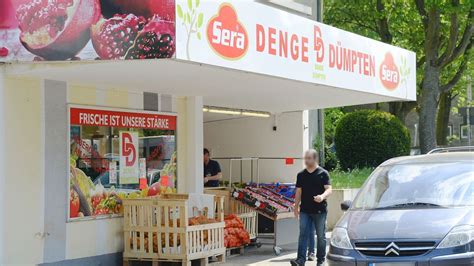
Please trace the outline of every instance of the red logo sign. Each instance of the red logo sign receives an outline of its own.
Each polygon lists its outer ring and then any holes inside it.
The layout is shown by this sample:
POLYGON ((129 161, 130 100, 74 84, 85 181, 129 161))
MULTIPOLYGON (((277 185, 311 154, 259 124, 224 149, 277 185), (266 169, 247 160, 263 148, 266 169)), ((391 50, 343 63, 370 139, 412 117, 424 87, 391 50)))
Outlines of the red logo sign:
POLYGON ((380 66, 379 75, 381 81, 384 87, 389 90, 394 90, 398 87, 400 80, 400 73, 397 66, 394 61, 393 55, 389 52, 387 52, 383 61, 380 66))
POLYGON ((235 60, 239 59, 245 55, 249 47, 248 35, 243 25, 239 21, 235 10, 229 3, 224 3, 219 7, 219 11, 217 15, 210 19, 207 28, 207 39, 214 52, 228 60, 235 60))
POLYGON ((131 167, 135 165, 137 157, 137 153, 135 145, 134 146, 132 135, 128 133, 124 132, 122 134, 122 154, 125 158, 125 164, 127 167, 131 167))

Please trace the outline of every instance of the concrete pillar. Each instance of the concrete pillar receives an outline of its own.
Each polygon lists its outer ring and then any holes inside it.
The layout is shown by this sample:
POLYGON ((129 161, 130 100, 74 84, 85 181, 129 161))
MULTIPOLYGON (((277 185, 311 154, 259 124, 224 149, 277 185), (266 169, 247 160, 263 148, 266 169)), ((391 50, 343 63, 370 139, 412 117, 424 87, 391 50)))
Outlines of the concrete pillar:
POLYGON ((4 236, 4 224, 5 216, 5 206, 6 202, 4 190, 6 184, 5 165, 6 156, 5 151, 6 151, 5 146, 5 124, 4 126, 5 118, 5 100, 4 98, 6 89, 4 80, 5 72, 5 66, 0 66, 0 265, 4 264, 3 258, 5 258, 4 253, 4 249, 6 245, 4 236))
POLYGON ((177 142, 178 148, 178 192, 183 193, 203 193, 203 114, 202 110, 203 106, 203 99, 199 96, 194 96, 190 97, 177 98, 178 120, 178 131, 177 129, 178 138, 177 142))

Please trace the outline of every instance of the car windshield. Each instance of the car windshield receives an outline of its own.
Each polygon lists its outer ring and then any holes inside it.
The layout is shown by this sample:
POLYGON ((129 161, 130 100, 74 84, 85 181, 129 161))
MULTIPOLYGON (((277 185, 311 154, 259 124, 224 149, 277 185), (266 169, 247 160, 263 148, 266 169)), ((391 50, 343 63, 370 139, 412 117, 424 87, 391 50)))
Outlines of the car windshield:
POLYGON ((353 205, 353 209, 375 209, 398 208, 432 208, 449 207, 474 206, 474 165, 470 162, 454 162, 450 163, 434 163, 393 165, 380 167, 375 170, 364 185, 355 201, 353 205))

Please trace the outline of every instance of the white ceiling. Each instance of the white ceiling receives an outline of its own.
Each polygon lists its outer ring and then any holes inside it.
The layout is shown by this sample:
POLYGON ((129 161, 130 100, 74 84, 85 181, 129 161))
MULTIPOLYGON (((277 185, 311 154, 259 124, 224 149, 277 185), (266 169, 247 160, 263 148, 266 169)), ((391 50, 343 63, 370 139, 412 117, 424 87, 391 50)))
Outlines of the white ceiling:
POLYGON ((23 64, 19 63, 7 65, 7 74, 12 75, 38 77, 75 83, 127 89, 133 91, 143 91, 170 94, 176 96, 203 96, 205 105, 263 111, 275 113, 312 109, 392 101, 399 99, 369 93, 365 93, 263 75, 176 60, 132 60, 128 61, 103 61, 87 62, 49 63, 44 62, 23 64))

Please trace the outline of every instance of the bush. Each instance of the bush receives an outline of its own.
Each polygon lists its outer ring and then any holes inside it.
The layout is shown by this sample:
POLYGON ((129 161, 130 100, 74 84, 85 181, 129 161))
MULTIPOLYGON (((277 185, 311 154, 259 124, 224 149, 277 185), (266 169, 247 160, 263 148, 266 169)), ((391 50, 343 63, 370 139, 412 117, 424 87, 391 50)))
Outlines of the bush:
POLYGON ((410 135, 408 129, 401 123, 399 119, 389 113, 373 110, 360 110, 345 115, 339 122, 336 127, 335 141, 336 147, 336 152, 343 169, 350 169, 377 166, 384 161, 390 158, 409 154, 410 150, 410 135))

